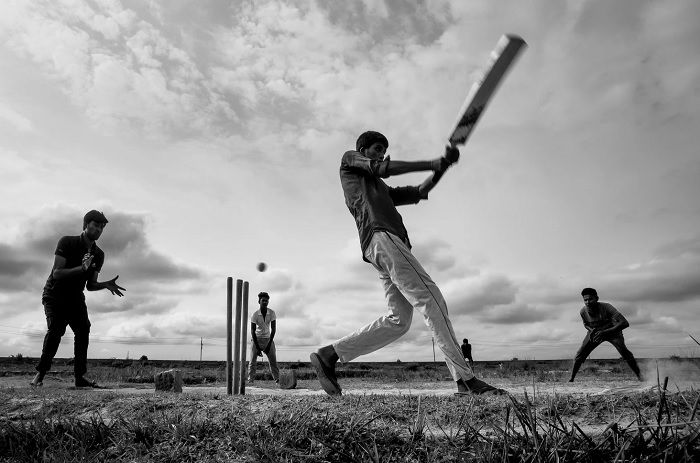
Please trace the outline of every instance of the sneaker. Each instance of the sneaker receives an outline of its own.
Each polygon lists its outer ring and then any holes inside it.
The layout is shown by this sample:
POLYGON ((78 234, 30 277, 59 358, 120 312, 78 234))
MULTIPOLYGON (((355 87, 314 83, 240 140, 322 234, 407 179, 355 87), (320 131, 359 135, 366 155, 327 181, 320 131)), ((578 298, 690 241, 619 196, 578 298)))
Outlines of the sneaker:
POLYGON ((38 372, 30 383, 31 388, 32 387, 42 387, 43 385, 43 379, 45 375, 44 373, 38 372))
POLYGON ((503 395, 507 393, 505 390, 492 386, 485 382, 476 378, 472 378, 471 380, 464 382, 465 388, 458 383, 458 391, 455 395, 466 395, 470 394, 479 395, 491 393, 495 395, 503 395))
POLYGON ((341 395, 342 391, 339 385, 333 368, 329 367, 317 353, 311 353, 310 358, 311 364, 315 370, 320 383, 325 392, 330 395, 341 395))
POLYGON ((100 388, 100 386, 94 381, 88 379, 84 377, 79 377, 75 379, 75 387, 80 388, 100 388))

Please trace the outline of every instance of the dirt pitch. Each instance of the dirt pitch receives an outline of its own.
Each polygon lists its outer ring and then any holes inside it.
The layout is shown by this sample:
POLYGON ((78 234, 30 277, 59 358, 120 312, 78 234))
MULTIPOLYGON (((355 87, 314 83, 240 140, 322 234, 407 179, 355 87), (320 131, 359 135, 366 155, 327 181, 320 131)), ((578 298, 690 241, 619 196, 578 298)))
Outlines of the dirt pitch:
POLYGON ((39 388, 31 388, 33 361, 11 362, 0 374, 0 454, 6 452, 18 461, 169 461, 421 461, 452 462, 479 457, 480 462, 503 461, 503 454, 516 458, 549 454, 561 457, 560 461, 578 461, 582 455, 594 455, 586 461, 610 461, 621 452, 633 452, 639 462, 659 453, 660 444, 673 461, 700 461, 697 374, 699 361, 653 362, 647 369, 648 382, 638 382, 617 361, 591 362, 575 383, 568 383, 565 363, 527 361, 480 369, 482 378, 510 393, 502 396, 454 396, 455 386, 442 364, 357 364, 344 367, 339 381, 345 394, 341 397, 327 397, 307 365, 297 364, 298 388, 282 391, 262 373, 242 396, 228 396, 220 364, 193 369, 169 361, 156 364, 113 360, 107 365, 94 362, 88 370, 104 389, 74 389, 71 364, 59 363, 39 388), (182 368, 185 384, 182 393, 154 392, 153 373, 170 368, 182 368), (661 393, 656 382, 669 376, 667 392, 661 393))
MULTIPOLYGON (((635 380, 615 378, 609 381, 602 379, 582 379, 573 383, 563 382, 510 381, 502 379, 489 382, 515 395, 532 394, 548 396, 599 396, 611 394, 629 394, 649 392, 659 389, 655 381, 640 382, 635 380)), ((428 396, 452 396, 456 390, 453 381, 442 381, 391 383, 384 383, 374 380, 348 379, 340 382, 343 389, 343 395, 395 395, 428 396)), ((288 390, 279 389, 272 381, 260 381, 252 385, 246 385, 245 394, 252 396, 326 396, 316 380, 300 380, 297 388, 288 390)), ((0 377, 0 389, 9 389, 33 391, 39 394, 50 394, 75 389, 71 378, 47 377, 41 388, 33 388, 28 384, 32 376, 18 375, 0 377)), ((102 384, 100 389, 80 389, 83 393, 104 394, 142 395, 156 393, 153 384, 130 385, 122 383, 116 384, 107 382, 102 384)), ((205 385, 184 386, 182 394, 189 395, 227 395, 226 384, 205 385)), ((686 379, 679 381, 670 379, 667 388, 671 392, 695 390, 700 386, 697 382, 686 379)))

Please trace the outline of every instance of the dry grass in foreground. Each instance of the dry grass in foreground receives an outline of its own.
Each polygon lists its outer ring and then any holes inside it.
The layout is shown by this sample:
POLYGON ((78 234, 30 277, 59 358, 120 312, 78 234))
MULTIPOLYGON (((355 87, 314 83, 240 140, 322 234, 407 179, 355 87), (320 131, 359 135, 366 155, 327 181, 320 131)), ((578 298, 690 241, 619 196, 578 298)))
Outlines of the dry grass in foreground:
POLYGON ((120 394, 67 391, 60 396, 27 389, 0 388, 0 458, 4 461, 105 461, 128 462, 140 461, 331 462, 503 462, 700 461, 700 420, 696 419, 700 392, 669 392, 662 386, 658 391, 619 396, 556 396, 523 394, 508 397, 398 396, 374 395, 333 398, 314 396, 197 396, 162 394, 131 396, 120 394))

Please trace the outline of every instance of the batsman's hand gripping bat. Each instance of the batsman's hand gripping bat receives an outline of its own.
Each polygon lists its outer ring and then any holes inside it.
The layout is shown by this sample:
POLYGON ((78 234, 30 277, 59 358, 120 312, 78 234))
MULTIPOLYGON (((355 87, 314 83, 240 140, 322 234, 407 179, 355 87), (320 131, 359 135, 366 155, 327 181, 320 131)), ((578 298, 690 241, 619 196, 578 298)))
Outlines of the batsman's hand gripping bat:
MULTIPOLYGON (((525 41, 519 36, 508 34, 500 38, 495 49, 491 53, 489 62, 483 73, 482 78, 473 84, 460 110, 458 119, 448 139, 450 148, 465 144, 497 88, 520 53, 526 46, 525 41)), ((432 181, 436 184, 445 172, 441 171, 434 174, 432 181)), ((453 158, 448 158, 452 163, 457 162, 459 156, 458 152, 453 158)))

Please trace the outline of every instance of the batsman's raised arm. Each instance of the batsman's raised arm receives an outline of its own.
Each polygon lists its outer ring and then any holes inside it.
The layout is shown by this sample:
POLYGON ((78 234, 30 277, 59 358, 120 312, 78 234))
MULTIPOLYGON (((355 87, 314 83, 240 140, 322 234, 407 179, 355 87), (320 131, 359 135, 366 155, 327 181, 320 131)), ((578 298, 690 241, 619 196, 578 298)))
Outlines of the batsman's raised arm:
POLYGON ((383 160, 383 149, 381 155, 370 152, 369 148, 362 152, 352 151, 345 152, 342 162, 348 169, 368 175, 384 178, 413 172, 428 171, 439 171, 447 168, 449 165, 448 161, 443 157, 427 161, 400 161, 392 160, 388 157, 383 160))
POLYGON ((387 165, 384 177, 388 177, 398 175, 414 172, 427 171, 432 171, 436 172, 444 170, 450 165, 444 156, 430 161, 394 161, 388 158, 384 161, 387 165))

